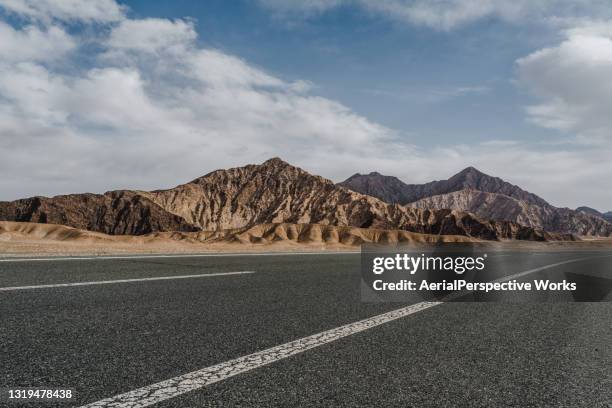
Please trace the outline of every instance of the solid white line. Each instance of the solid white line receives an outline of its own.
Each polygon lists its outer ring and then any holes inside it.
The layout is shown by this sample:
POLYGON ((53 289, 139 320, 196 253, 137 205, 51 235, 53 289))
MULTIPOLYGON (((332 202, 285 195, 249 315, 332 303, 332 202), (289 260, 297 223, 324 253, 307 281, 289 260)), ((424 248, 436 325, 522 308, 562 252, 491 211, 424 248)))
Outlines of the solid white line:
POLYGON ((240 271, 238 272, 233 272, 215 273, 191 275, 166 276, 160 277, 139 278, 115 280, 95 281, 84 282, 64 283, 26 286, 4 287, 0 288, 0 291, 15 291, 20 290, 41 289, 50 288, 67 287, 80 286, 101 285, 121 283, 169 280, 198 278, 209 277, 226 276, 248 274, 256 273, 253 271, 240 271))
POLYGON ((207 257, 221 257, 244 256, 286 256, 309 255, 330 255, 353 254, 358 254, 361 252, 353 251, 338 251, 336 252, 295 252, 263 253, 233 253, 211 254, 171 254, 149 255, 136 255, 114 256, 64 257, 30 258, 6 258, 0 259, 0 262, 28 262, 51 261, 93 260, 118 260, 141 259, 170 258, 184 258, 207 257))
MULTIPOLYGON (((82 406, 81 408, 99 408, 103 407, 126 408, 143 408, 213 384, 242 373, 247 372, 320 346, 369 329, 413 314, 444 303, 440 301, 433 302, 426 301, 395 310, 290 342, 202 369, 108 398, 82 406)), ((581 258, 556 263, 532 269, 499 279, 495 281, 505 281, 562 265, 592 258, 581 258)), ((451 295, 447 300, 455 297, 451 295)))

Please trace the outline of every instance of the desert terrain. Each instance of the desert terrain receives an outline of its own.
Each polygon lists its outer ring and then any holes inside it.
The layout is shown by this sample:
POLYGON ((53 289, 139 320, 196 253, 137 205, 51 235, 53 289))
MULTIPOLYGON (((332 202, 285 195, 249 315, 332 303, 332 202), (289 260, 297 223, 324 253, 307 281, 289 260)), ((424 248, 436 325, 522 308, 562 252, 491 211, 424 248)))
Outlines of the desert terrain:
POLYGON ((0 256, 53 254, 58 255, 95 254, 290 251, 355 251, 363 243, 396 243, 479 242, 495 248, 592 248, 610 245, 612 226, 604 214, 586 207, 575 210, 554 207, 540 197, 495 177, 489 176, 471 167, 445 180, 419 185, 408 185, 396 178, 373 173, 366 175, 357 174, 338 184, 294 166, 278 158, 272 158, 261 164, 218 170, 173 188, 153 191, 129 190, 110 191, 103 194, 82 193, 47 197, 38 196, 0 203, 0 256))
POLYGON ((371 243, 386 244, 433 244, 441 242, 450 243, 476 243, 500 250, 511 249, 543 250, 564 249, 612 248, 612 238, 584 238, 577 241, 556 241, 542 242, 507 240, 494 242, 458 235, 443 235, 423 234, 400 230, 386 230, 367 228, 343 227, 312 224, 290 224, 284 223, 257 225, 253 227, 215 231, 185 232, 159 232, 142 235, 111 235, 52 224, 0 221, 0 257, 51 255, 63 256, 92 255, 183 253, 234 252, 277 252, 358 251, 361 244, 371 243))
POLYGON ((362 243, 434 243, 441 240, 445 242, 477 242, 473 238, 449 235, 441 236, 408 232, 409 231, 369 229, 308 224, 268 224, 245 228, 216 231, 186 232, 159 232, 136 236, 132 235, 111 235, 52 224, 11 222, 1 221, 0 226, 0 256, 68 255, 92 255, 162 253, 238 252, 311 251, 356 251, 362 243))

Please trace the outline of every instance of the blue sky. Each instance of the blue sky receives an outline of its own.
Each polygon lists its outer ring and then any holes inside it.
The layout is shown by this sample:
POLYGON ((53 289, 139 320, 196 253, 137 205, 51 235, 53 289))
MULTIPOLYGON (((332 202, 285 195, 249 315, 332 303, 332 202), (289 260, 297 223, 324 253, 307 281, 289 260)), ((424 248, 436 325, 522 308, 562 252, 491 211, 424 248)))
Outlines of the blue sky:
POLYGON ((99 192, 121 188, 153 189, 174 186, 216 169, 261 162, 276 155, 311 172, 339 181, 356 172, 380 171, 414 183, 446 178, 470 165, 524 187, 559 206, 591 205, 602 210, 612 210, 612 167, 607 162, 612 153, 612 85, 612 12, 604 1, 528 0, 294 0, 120 1, 0 0, 0 154, 0 171, 9 176, 0 181, 0 199, 85 191, 99 192))
POLYGON ((545 135, 548 131, 526 122, 523 107, 531 98, 513 82, 516 60, 552 40, 556 35, 536 26, 520 26, 493 19, 477 22, 450 32, 390 21, 353 7, 340 7, 318 16, 305 19, 276 15, 253 1, 213 1, 197 2, 184 0, 175 2, 126 1, 134 15, 142 17, 180 18, 191 17, 196 19, 200 43, 204 46, 212 46, 241 57, 273 74, 289 80, 306 79, 317 85, 314 93, 340 101, 364 116, 412 136, 421 143, 431 145, 453 142, 458 138, 466 142, 507 137, 529 139, 534 136, 545 135))

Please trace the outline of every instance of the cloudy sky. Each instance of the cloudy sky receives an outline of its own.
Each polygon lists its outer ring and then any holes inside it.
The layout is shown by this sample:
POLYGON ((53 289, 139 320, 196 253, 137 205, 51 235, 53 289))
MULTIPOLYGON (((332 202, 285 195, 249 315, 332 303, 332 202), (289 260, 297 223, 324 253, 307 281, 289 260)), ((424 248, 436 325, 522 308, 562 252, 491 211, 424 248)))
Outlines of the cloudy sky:
POLYGON ((276 155, 311 172, 339 181, 356 172, 380 171, 413 183, 445 178, 470 165, 524 187, 559 206, 587 205, 612 211, 612 9, 603 0, 237 0, 176 1, 54 0, 0 0, 0 200, 75 192, 100 192, 122 188, 149 189, 171 187, 216 169, 261 162, 276 155))

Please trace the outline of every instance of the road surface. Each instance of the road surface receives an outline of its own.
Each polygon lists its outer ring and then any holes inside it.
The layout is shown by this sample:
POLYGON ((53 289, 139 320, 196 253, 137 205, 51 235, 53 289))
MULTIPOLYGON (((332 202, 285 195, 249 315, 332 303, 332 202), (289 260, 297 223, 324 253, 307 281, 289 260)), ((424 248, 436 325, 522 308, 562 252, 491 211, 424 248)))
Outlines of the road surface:
MULTIPOLYGON (((188 256, 67 259, 0 260, 0 387, 62 387, 75 389, 76 399, 56 406, 76 406, 235 407, 273 406, 524 407, 612 407, 612 303, 542 303, 538 304, 434 303, 419 307, 395 303, 361 303, 359 287, 359 254, 278 255, 188 256)), ((508 262, 508 275, 569 260, 587 258, 535 272, 525 279, 557 273, 607 269, 610 262, 595 252, 522 254, 508 262)), ((32 402, 25 406, 54 406, 32 402)), ((21 405, 4 401, 7 407, 21 405)))

